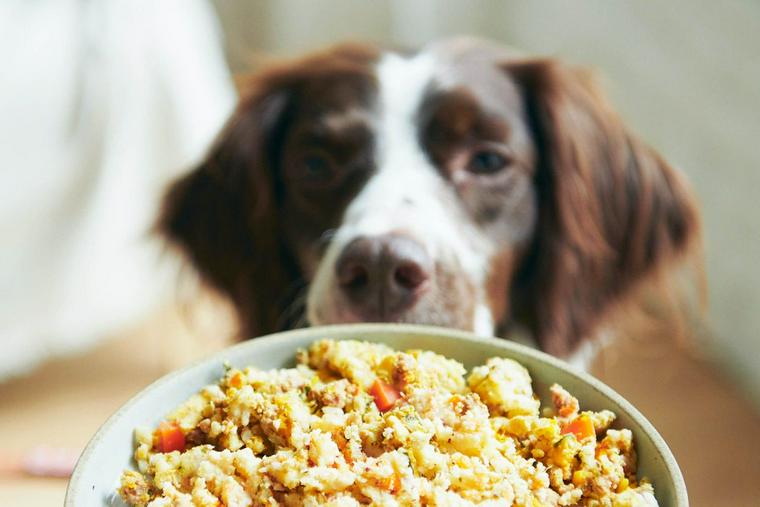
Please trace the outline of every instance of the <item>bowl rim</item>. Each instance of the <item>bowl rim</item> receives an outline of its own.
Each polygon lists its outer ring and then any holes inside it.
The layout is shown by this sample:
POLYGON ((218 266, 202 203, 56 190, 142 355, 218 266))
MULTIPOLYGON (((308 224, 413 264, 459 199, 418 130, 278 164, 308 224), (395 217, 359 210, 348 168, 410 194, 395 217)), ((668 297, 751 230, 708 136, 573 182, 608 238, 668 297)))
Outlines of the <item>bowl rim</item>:
POLYGON ((157 379, 132 396, 101 424, 80 455, 68 483, 63 507, 75 507, 74 502, 82 487, 82 476, 84 467, 104 436, 122 417, 129 408, 143 398, 192 369, 199 368, 205 363, 226 360, 238 351, 266 341, 283 340, 297 341, 305 335, 310 335, 323 331, 328 334, 338 331, 342 334, 360 334, 375 333, 412 334, 432 336, 441 336, 458 340, 494 345, 513 350, 566 372, 606 397, 613 399, 643 430, 637 439, 645 438, 660 454, 672 481, 677 507, 688 507, 689 503, 685 481, 675 458, 667 444, 656 429, 641 412, 616 391, 588 373, 560 359, 525 345, 507 339, 480 335, 461 330, 427 325, 391 323, 361 323, 357 324, 338 324, 309 327, 263 335, 228 347, 196 360, 185 366, 170 372, 157 379))

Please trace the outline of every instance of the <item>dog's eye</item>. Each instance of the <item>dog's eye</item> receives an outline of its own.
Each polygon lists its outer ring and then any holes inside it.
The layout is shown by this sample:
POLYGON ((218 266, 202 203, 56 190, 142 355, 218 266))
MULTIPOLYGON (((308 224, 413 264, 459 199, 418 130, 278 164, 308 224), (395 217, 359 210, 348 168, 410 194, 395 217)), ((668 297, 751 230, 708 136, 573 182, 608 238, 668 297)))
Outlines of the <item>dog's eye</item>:
POLYGON ((308 183, 320 185, 326 184, 331 182, 334 176, 334 166, 331 160, 326 156, 319 154, 310 154, 302 159, 301 167, 303 178, 308 183))
POLYGON ((507 157, 493 150, 480 150, 475 153, 470 160, 467 166, 468 171, 475 174, 493 174, 502 170, 508 165, 509 161, 507 157))

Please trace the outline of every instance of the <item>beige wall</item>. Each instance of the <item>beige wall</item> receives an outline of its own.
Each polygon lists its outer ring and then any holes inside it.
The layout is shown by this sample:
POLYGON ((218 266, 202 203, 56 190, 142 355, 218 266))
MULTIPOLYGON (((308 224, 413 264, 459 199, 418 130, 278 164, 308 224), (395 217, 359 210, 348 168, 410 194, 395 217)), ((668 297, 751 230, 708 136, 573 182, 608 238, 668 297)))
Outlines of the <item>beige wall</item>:
POLYGON ((703 206, 712 326, 715 334, 707 349, 734 378, 741 380, 760 402, 760 226, 760 3, 747 1, 672 0, 668 2, 566 1, 467 1, 271 0, 267 1, 221 0, 215 1, 228 39, 228 56, 234 70, 242 70, 253 53, 289 54, 309 50, 337 40, 350 38, 414 46, 440 36, 468 33, 489 37, 541 54, 555 55, 598 68, 605 77, 610 96, 637 133, 687 173, 694 185, 703 206))

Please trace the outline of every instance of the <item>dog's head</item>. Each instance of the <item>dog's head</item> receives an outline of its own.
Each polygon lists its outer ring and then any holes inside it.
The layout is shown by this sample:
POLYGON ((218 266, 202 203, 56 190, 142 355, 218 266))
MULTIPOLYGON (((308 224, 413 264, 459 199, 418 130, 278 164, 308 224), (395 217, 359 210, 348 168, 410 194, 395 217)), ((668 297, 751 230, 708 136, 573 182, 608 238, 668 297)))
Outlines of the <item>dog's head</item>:
POLYGON ((698 219, 692 199, 680 176, 650 149, 630 135, 584 73, 552 60, 532 60, 482 43, 448 41, 411 56, 347 44, 254 75, 240 105, 203 164, 170 188, 160 226, 183 249, 206 279, 232 299, 240 315, 244 334, 254 335, 294 324, 291 308, 299 290, 309 287, 303 311, 311 324, 365 321, 417 322, 455 327, 491 334, 505 322, 518 321, 528 326, 543 349, 564 356, 592 331, 604 311, 641 279, 687 248, 698 231, 698 219))

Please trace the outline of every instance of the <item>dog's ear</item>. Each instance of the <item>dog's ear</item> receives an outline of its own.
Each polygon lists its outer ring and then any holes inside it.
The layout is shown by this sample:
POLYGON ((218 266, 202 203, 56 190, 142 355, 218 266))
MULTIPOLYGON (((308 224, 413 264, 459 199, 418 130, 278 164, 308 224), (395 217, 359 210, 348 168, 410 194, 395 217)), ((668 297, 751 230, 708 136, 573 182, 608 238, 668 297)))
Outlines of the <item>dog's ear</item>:
POLYGON ((699 217, 693 197, 684 179, 656 153, 632 136, 606 102, 588 74, 552 60, 530 60, 506 65, 507 70, 521 86, 539 157, 535 180, 538 197, 539 217, 534 241, 525 262, 516 277, 513 301, 517 315, 521 315, 543 349, 556 355, 567 356, 585 338, 590 338, 601 317, 641 279, 656 272, 674 258, 689 250, 699 235, 699 217))
POLYGON ((195 169, 171 185, 164 198, 163 207, 157 229, 185 253, 205 281, 231 298, 240 316, 241 335, 245 338, 273 330, 279 317, 278 297, 291 286, 298 275, 285 250, 278 232, 276 176, 274 169, 276 146, 282 134, 284 118, 290 94, 286 84, 271 78, 252 81, 251 88, 208 153, 207 158, 195 169))

